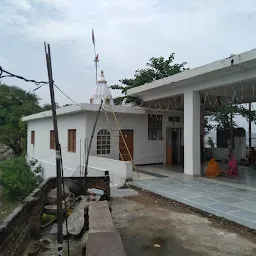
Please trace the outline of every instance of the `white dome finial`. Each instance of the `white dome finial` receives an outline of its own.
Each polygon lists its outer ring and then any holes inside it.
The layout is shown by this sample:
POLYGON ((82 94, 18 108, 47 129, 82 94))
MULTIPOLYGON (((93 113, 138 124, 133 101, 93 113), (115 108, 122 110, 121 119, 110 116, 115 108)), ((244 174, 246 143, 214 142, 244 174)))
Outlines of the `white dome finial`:
POLYGON ((104 76, 104 74, 103 70, 101 70, 101 74, 97 81, 97 83, 102 83, 107 84, 107 82, 104 76))
MULTIPOLYGON (((114 105, 114 102, 110 91, 107 85, 107 82, 104 76, 104 74, 103 69, 99 78, 97 81, 96 88, 96 92, 94 96, 93 103, 96 104, 100 104, 102 99, 103 100, 105 105, 106 104, 114 105)), ((92 103, 92 100, 91 101, 92 103)))

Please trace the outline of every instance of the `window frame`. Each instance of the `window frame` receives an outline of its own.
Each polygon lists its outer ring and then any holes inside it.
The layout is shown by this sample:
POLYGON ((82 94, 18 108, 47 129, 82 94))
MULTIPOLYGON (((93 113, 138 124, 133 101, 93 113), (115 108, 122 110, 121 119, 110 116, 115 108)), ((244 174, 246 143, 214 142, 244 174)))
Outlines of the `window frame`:
POLYGON ((50 149, 55 150, 56 150, 55 135, 54 130, 50 130, 50 149))
POLYGON ((168 122, 179 123, 181 122, 181 117, 179 116, 169 116, 168 118, 168 122))
POLYGON ((34 145, 35 145, 35 130, 31 130, 31 144, 34 145))
POLYGON ((97 155, 110 155, 111 153, 111 137, 110 132, 106 129, 100 129, 97 134, 96 149, 97 155))
POLYGON ((76 153, 76 129, 68 129, 68 152, 72 153, 76 153))
POLYGON ((148 115, 148 140, 163 140, 163 115, 148 115))

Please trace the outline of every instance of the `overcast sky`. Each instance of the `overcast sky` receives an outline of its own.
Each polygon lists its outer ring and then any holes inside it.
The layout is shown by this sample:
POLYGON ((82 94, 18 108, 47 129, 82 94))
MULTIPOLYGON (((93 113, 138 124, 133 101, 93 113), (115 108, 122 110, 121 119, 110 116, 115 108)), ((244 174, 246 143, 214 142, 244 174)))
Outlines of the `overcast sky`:
MULTIPOLYGON (((9 71, 35 80, 47 80, 43 42, 47 41, 51 46, 54 81, 72 98, 78 102, 88 102, 90 97, 95 91, 95 77, 93 44, 91 38, 91 31, 94 27, 96 43, 96 50, 99 54, 100 68, 104 70, 108 84, 118 83, 119 79, 132 77, 136 69, 143 68, 150 57, 167 56, 171 53, 175 53, 177 62, 188 62, 188 66, 192 68, 239 53, 250 50, 256 47, 256 34, 255 30, 256 18, 256 0, 182 0, 176 1, 168 0, 51 0, 0 0, 0 66, 9 71)), ((10 78, 1 81, 11 85, 17 85, 27 90, 33 89, 35 85, 26 83, 10 78)), ((37 91, 43 102, 49 102, 49 92, 47 86, 37 91)), ((70 101, 56 91, 57 102, 62 105, 70 101)), ((241 126, 245 123, 241 120, 241 126)), ((114 91, 113 96, 118 94, 114 91)))

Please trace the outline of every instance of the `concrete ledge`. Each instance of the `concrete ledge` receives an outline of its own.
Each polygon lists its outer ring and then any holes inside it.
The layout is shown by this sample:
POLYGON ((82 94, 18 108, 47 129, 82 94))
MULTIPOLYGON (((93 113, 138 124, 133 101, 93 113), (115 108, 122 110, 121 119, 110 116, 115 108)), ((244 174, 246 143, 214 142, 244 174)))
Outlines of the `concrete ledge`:
POLYGON ((89 228, 90 232, 102 232, 113 231, 115 230, 111 215, 107 201, 102 201, 96 202, 90 202, 89 205, 89 228))
POLYGON ((89 234, 88 239, 86 250, 86 256, 126 256, 120 236, 118 231, 114 231, 110 232, 106 232, 94 233, 89 234))
POLYGON ((114 227, 114 226, 109 208, 108 202, 106 201, 90 202, 88 211, 89 221, 88 219, 89 225, 89 230, 84 235, 81 241, 82 253, 86 252, 85 256, 126 256, 123 246, 121 238, 119 233, 114 227))

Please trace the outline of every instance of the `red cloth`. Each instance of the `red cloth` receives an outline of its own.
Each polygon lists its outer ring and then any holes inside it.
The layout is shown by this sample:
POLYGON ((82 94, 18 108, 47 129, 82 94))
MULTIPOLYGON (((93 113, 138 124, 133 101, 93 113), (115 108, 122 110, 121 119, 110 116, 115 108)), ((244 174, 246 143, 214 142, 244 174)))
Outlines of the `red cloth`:
POLYGON ((232 154, 230 159, 228 163, 228 167, 229 165, 227 173, 231 176, 237 176, 238 174, 238 165, 236 160, 233 154, 232 154))

